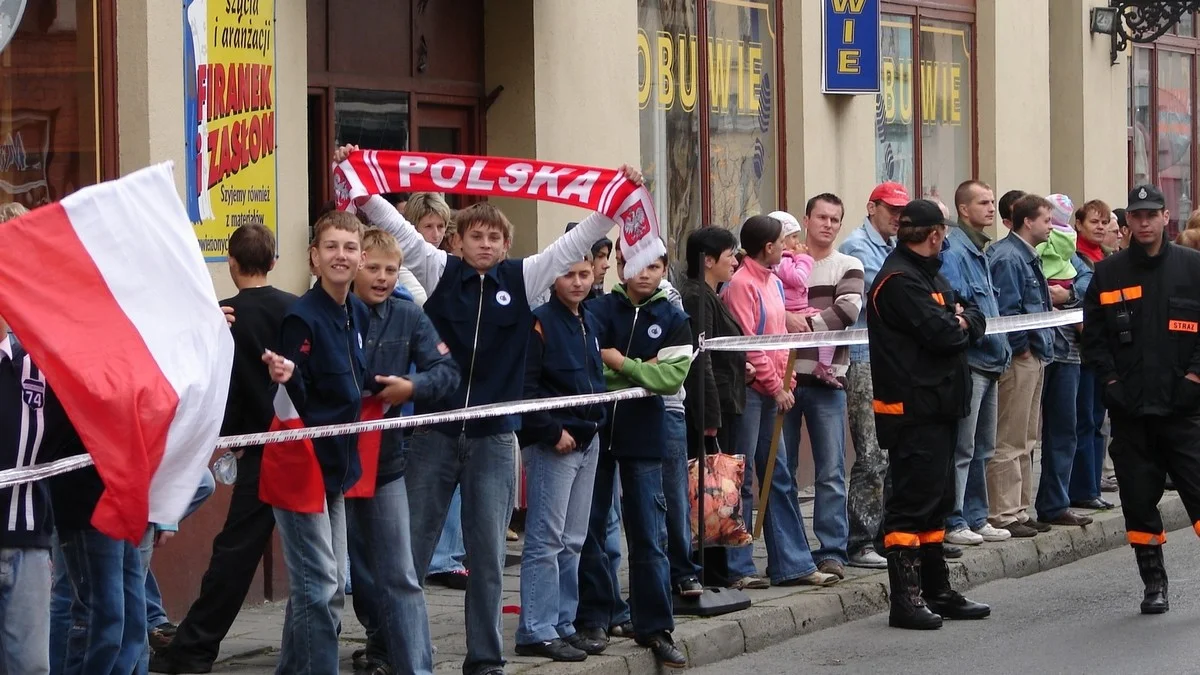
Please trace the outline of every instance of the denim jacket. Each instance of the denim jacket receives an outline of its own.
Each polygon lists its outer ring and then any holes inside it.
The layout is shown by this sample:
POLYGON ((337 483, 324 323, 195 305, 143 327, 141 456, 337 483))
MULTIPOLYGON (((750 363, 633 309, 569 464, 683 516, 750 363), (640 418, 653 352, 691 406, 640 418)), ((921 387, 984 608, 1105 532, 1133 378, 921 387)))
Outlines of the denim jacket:
MULTIPOLYGON (((977 306, 986 318, 998 317, 1000 313, 996 287, 992 279, 986 255, 979 249, 962 228, 958 226, 949 229, 941 255, 942 262, 941 273, 949 282, 957 295, 970 301, 977 306)), ((984 335, 967 350, 968 364, 974 370, 996 375, 1002 374, 1011 362, 1012 352, 1010 345, 1003 335, 984 335)))
MULTIPOLYGON (((1052 311, 1047 282, 1042 271, 1041 260, 1035 249, 1029 245, 1014 232, 989 247, 986 255, 995 287, 998 293, 1000 316, 1009 316, 1047 312, 1052 311)), ((1043 363, 1048 363, 1053 355, 1053 329, 1047 328, 1006 333, 1014 357, 1029 351, 1043 363)))
MULTIPOLYGON (((865 220, 862 226, 852 232, 843 242, 839 248, 841 253, 857 258, 864 266, 864 290, 870 290, 876 276, 888 255, 895 249, 895 238, 885 241, 869 220, 865 220)), ((850 346, 850 362, 861 363, 869 362, 870 358, 868 344, 850 346)), ((853 329, 867 329, 866 319, 867 313, 864 308, 857 316, 853 329)))

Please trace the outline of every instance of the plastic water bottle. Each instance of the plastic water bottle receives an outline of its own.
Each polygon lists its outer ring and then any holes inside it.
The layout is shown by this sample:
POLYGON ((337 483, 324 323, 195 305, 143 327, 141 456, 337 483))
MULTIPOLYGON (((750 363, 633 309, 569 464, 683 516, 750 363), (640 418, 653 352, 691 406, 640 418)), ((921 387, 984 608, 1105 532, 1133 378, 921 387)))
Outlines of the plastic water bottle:
POLYGON ((237 477, 237 459, 235 455, 232 451, 226 451, 212 466, 213 475, 218 482, 227 485, 234 485, 237 477))

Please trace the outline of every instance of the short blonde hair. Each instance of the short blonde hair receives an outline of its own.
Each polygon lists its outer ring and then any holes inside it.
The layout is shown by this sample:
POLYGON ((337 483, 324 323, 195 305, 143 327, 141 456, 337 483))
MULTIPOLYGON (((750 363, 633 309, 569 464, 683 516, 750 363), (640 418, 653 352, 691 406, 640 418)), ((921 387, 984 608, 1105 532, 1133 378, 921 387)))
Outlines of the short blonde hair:
POLYGON ((1195 230, 1200 229, 1200 209, 1193 211, 1187 221, 1185 230, 1195 230))
POLYGON ((457 212, 455 218, 457 233, 465 238, 466 232, 474 227, 479 227, 498 230, 503 234, 505 241, 511 242, 514 234, 513 226, 499 208, 487 202, 479 202, 457 212))
POLYGON ((362 249, 364 253, 375 250, 385 255, 398 257, 399 264, 403 266, 403 253, 395 237, 387 231, 374 227, 369 227, 362 235, 362 249))
POLYGON ((431 214, 439 216, 448 226, 452 219, 451 209, 441 194, 434 192, 420 192, 411 194, 404 209, 404 216, 414 227, 419 224, 421 220, 431 214))
POLYGON ((0 223, 17 218, 30 212, 25 206, 17 202, 0 204, 0 223))

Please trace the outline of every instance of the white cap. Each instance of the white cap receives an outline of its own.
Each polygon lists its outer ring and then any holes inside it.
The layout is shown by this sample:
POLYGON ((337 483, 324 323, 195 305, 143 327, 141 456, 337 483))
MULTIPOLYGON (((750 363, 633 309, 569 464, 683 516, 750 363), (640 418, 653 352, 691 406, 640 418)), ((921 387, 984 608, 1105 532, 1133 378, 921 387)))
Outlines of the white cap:
POLYGON ((800 223, 794 216, 787 212, 783 211, 775 211, 766 215, 779 221, 783 224, 783 229, 782 233, 784 237, 802 232, 802 228, 800 223))

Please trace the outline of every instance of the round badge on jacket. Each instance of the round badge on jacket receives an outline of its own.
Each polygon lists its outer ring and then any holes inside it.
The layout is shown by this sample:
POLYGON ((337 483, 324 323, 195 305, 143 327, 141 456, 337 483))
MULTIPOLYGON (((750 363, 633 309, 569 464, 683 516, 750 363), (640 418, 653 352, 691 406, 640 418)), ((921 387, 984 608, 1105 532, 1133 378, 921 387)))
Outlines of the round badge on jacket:
POLYGON ((511 297, 509 293, 505 291, 501 290, 497 292, 495 298, 497 303, 502 306, 508 306, 511 301, 511 297))
POLYGON ((647 333, 651 339, 655 339, 659 338, 662 334, 662 330, 661 326, 657 324, 652 324, 648 329, 647 333))

